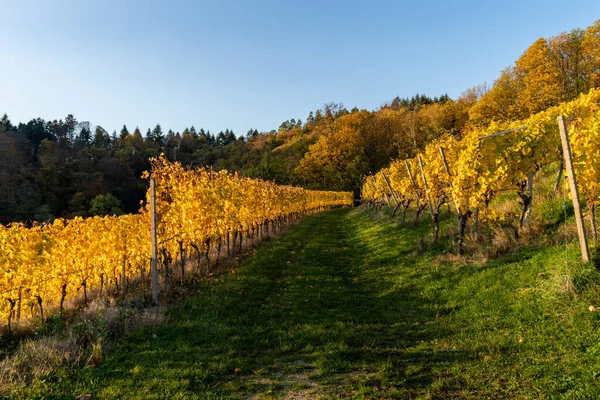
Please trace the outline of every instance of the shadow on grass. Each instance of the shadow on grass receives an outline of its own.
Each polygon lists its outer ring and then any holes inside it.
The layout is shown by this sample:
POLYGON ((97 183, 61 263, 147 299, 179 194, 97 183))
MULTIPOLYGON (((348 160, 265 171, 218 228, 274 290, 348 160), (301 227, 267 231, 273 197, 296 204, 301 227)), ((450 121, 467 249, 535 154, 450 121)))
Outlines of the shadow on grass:
POLYGON ((458 326, 447 322, 461 306, 450 298, 448 290, 473 275, 482 272, 483 268, 435 265, 434 258, 426 253, 416 256, 417 238, 427 236, 428 224, 402 226, 374 221, 374 212, 340 209, 307 218, 281 237, 242 262, 240 266, 198 286, 198 293, 174 308, 167 324, 135 332, 124 338, 101 366, 51 378, 43 389, 45 396, 71 398, 73 394, 92 393, 99 398, 213 398, 284 397, 299 393, 306 397, 406 397, 425 396, 437 381, 437 392, 453 397, 462 390, 461 377, 445 380, 446 372, 481 358, 481 344, 470 347, 445 345, 456 332, 458 326))

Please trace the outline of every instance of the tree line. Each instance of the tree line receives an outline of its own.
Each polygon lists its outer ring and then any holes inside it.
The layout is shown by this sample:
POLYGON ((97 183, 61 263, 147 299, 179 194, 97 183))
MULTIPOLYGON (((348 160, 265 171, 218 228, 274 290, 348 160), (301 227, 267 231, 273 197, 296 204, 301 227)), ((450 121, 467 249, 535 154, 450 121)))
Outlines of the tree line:
POLYGON ((360 178, 368 170, 378 170, 401 152, 409 154, 428 140, 439 128, 458 132, 458 120, 465 122, 465 115, 456 117, 457 103, 443 97, 432 99, 423 94, 409 99, 402 99, 375 112, 355 109, 348 111, 342 104, 330 103, 309 114, 304 124, 299 118, 285 121, 275 130, 260 133, 252 128, 244 135, 237 135, 229 128, 215 135, 201 128, 189 127, 180 132, 169 130, 165 133, 159 124, 143 133, 137 126, 132 132, 125 126, 118 132, 109 133, 100 126, 78 121, 72 114, 61 120, 45 121, 38 117, 26 123, 13 124, 5 113, 0 122, 0 187, 5 195, 0 198, 0 224, 16 221, 46 221, 54 218, 128 213, 137 212, 145 194, 146 182, 139 177, 150 167, 149 159, 164 153, 168 160, 181 162, 185 166, 209 166, 216 170, 225 169, 246 176, 271 180, 277 183, 300 186, 311 189, 348 190, 358 194, 360 178), (339 153, 336 157, 330 153, 335 147, 339 153), (359 135, 353 139, 347 135, 359 135))
POLYGON ((144 196, 146 182, 140 178, 143 171, 149 168, 149 159, 164 153, 169 161, 178 161, 187 166, 209 166, 217 170, 225 169, 250 177, 272 180, 279 184, 297 185, 309 189, 352 191, 359 196, 364 176, 377 172, 398 158, 412 158, 430 142, 445 134, 461 138, 470 130, 486 126, 490 123, 522 119, 561 102, 570 100, 600 85, 600 20, 591 26, 535 41, 514 64, 506 68, 492 85, 482 84, 468 89, 454 100, 446 94, 434 97, 420 94, 407 98, 397 97, 373 111, 346 108, 341 104, 329 103, 309 114, 305 120, 291 118, 269 133, 251 129, 244 135, 237 135, 229 129, 213 134, 203 129, 187 128, 182 132, 164 131, 160 124, 142 134, 137 126, 131 133, 125 125, 120 132, 107 133, 102 127, 79 121, 70 114, 63 120, 45 121, 37 117, 26 123, 13 124, 5 114, 0 123, 0 222, 46 220, 54 218, 137 211, 144 196))
POLYGON ((259 134, 256 130, 250 130, 246 137, 237 138, 233 131, 227 130, 214 135, 202 129, 187 128, 180 134, 170 130, 165 134, 159 124, 143 133, 136 127, 131 133, 125 125, 120 132, 110 134, 100 126, 94 126, 87 122, 80 122, 71 114, 63 120, 46 121, 37 118, 25 123, 13 124, 5 114, 0 121, 0 187, 3 194, 0 198, 0 223, 4 224, 15 221, 46 221, 58 217, 86 216, 137 212, 146 190, 146 182, 141 179, 142 172, 150 168, 149 160, 163 152, 171 159, 180 161, 187 165, 212 165, 219 169, 240 170, 261 154, 249 151, 246 140, 259 134))

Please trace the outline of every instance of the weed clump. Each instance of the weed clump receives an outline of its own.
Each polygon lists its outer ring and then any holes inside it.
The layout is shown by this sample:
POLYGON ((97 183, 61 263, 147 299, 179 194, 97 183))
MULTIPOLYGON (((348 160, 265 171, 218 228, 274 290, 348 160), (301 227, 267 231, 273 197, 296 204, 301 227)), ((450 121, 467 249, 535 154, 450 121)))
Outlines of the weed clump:
POLYGON ((4 357, 0 362, 0 395, 16 393, 25 388, 43 383, 43 378, 62 368, 94 367, 101 364, 107 347, 111 347, 118 338, 134 330, 158 324, 165 320, 165 310, 161 308, 141 309, 137 303, 118 302, 113 299, 99 298, 93 301, 68 323, 58 315, 52 315, 32 337, 24 339, 13 353, 4 357))

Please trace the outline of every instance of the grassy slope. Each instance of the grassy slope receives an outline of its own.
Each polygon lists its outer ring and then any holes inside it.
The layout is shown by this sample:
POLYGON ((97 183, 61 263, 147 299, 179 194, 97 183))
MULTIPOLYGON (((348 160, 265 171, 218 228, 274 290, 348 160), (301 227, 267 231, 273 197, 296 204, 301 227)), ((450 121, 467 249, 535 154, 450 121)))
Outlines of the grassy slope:
POLYGON ((414 251, 418 236, 426 236, 427 225, 402 227, 369 211, 342 209, 307 218, 285 235, 243 262, 235 273, 229 272, 198 288, 198 293, 173 310, 170 323, 127 336, 100 367, 72 371, 68 369, 26 392, 23 397, 70 398, 82 393, 93 393, 99 398, 280 398, 356 397, 361 398, 482 398, 591 397, 600 392, 600 368, 599 313, 587 311, 588 305, 600 302, 595 286, 596 272, 574 264, 565 265, 564 256, 577 257, 573 249, 555 248, 530 249, 480 265, 465 265, 433 252, 417 255, 414 251), (565 275, 571 276, 577 295, 564 291, 565 275))

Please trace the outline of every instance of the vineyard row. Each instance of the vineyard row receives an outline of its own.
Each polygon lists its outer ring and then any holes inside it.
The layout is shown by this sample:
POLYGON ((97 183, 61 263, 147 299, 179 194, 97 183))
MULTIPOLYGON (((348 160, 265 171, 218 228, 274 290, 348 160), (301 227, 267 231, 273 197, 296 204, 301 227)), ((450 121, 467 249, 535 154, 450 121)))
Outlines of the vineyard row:
MULTIPOLYGON (((8 317, 9 330, 12 317, 20 317, 22 308, 29 308, 31 313, 43 317, 49 306, 56 306, 62 314, 66 299, 82 294, 85 304, 92 290, 99 295, 110 290, 124 290, 126 283, 133 278, 145 278, 151 258, 151 227, 150 208, 147 201, 138 214, 87 218, 57 219, 52 223, 35 224, 30 227, 17 223, 0 227, 0 294, 4 300, 0 305, 0 312, 8 317)), ((206 169, 187 169, 176 163, 170 163, 162 157, 152 161, 152 173, 155 183, 158 246, 166 269, 170 261, 179 259, 181 265, 185 265, 185 256, 190 254, 205 255, 207 260, 211 247, 221 249, 221 244, 226 244, 229 253, 230 243, 234 253, 236 241, 241 249, 242 238, 257 237, 270 227, 294 220, 304 215, 333 207, 352 205, 352 193, 342 192, 311 191, 296 187, 280 186, 268 181, 250 179, 223 171, 217 172, 206 169)), ((181 271, 183 281, 185 270, 184 266, 181 271)))
MULTIPOLYGON (((373 204, 391 204, 395 207, 394 214, 401 209, 404 218, 410 205, 416 205, 416 218, 425 210, 429 211, 434 224, 434 242, 438 237, 439 226, 438 219, 441 206, 450 202, 458 216, 458 251, 462 252, 467 221, 501 192, 515 189, 521 201, 522 209, 519 223, 523 226, 531 208, 533 174, 547 165, 558 164, 557 187, 563 174, 563 157, 558 120, 559 116, 565 116, 572 150, 572 157, 578 189, 586 200, 590 215, 591 229, 595 241, 597 237, 595 222, 595 208, 600 192, 600 90, 595 89, 575 100, 550 108, 525 120, 495 123, 482 130, 471 129, 460 138, 446 134, 427 145, 425 149, 414 158, 394 161, 390 166, 365 179, 362 188, 362 197, 365 202, 373 204)), ((496 218, 492 209, 486 212, 486 218, 496 218)))

